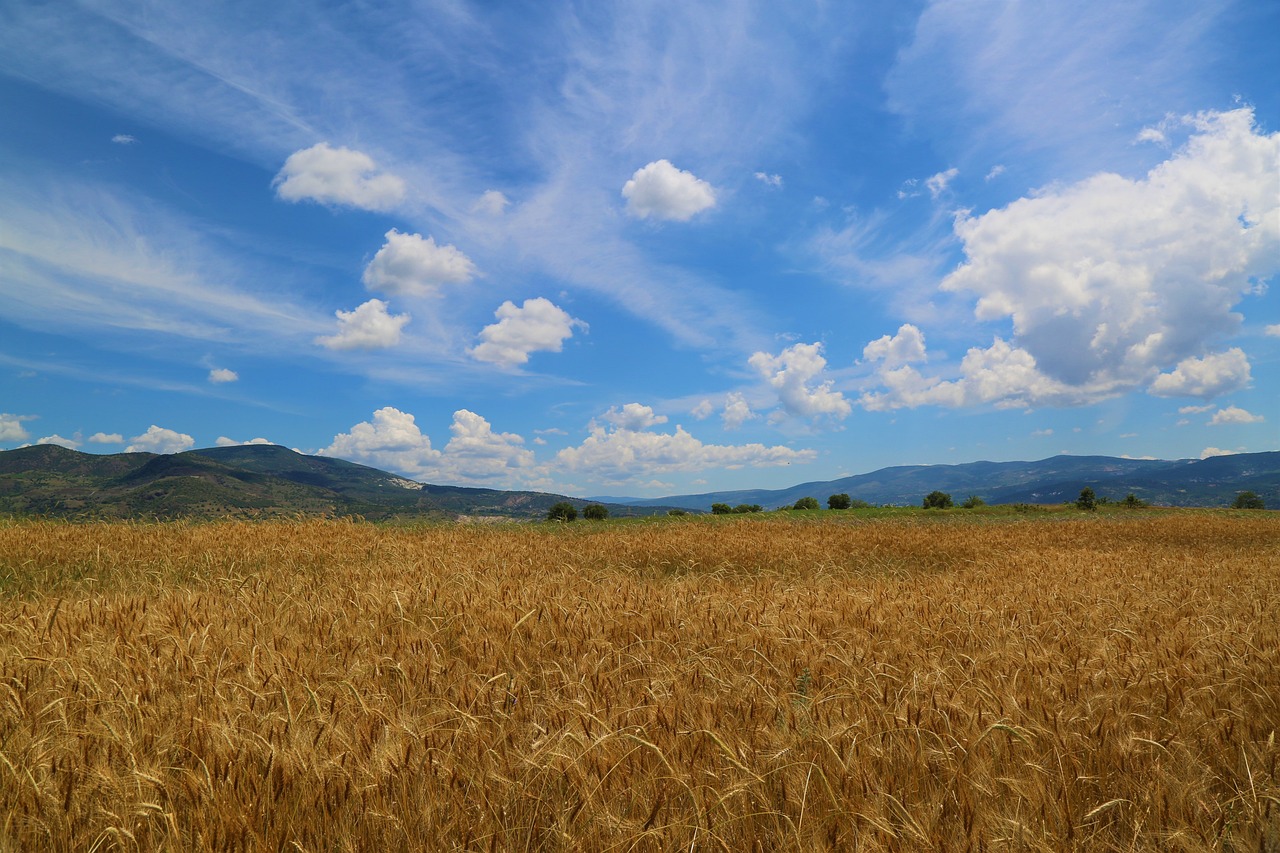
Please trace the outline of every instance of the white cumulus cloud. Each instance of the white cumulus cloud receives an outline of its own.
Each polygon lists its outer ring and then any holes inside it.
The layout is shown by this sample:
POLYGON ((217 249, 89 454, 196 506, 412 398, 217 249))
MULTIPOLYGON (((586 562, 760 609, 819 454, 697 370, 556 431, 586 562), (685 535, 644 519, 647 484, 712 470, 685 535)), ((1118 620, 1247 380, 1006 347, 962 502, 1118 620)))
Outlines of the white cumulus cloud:
POLYGON ((393 228, 385 234, 386 241, 365 269, 362 280, 367 289, 391 294, 421 296, 433 294, 444 284, 464 284, 471 281, 477 273, 474 263, 453 245, 438 246, 432 236, 424 237, 415 233, 402 233, 393 228))
POLYGON ((342 147, 334 148, 322 142, 309 148, 297 151, 290 155, 273 181, 278 196, 287 201, 296 202, 308 200, 326 204, 347 205, 373 211, 385 211, 395 206, 404 196, 404 183, 398 176, 378 171, 373 159, 362 152, 342 147))
POLYGON ((218 447, 244 446, 265 445, 271 445, 275 443, 265 438, 256 438, 244 441, 240 441, 224 436, 219 436, 214 443, 218 447))
POLYGON ((505 367, 509 367, 527 363, 532 352, 543 351, 560 352, 564 341, 572 336, 575 327, 586 329, 586 324, 574 318, 544 297, 527 299, 520 308, 510 301, 504 301, 494 313, 499 322, 484 327, 479 335, 482 342, 468 351, 477 360, 505 367))
POLYGON ((136 137, 128 134, 116 134, 110 139, 113 143, 121 145, 130 145, 136 143, 136 137))
POLYGON ((678 424, 674 433, 660 433, 647 430, 611 429, 593 422, 589 436, 578 446, 563 449, 556 454, 556 467, 565 470, 586 472, 595 480, 614 483, 665 473, 681 471, 699 471, 711 468, 730 468, 777 466, 811 461, 817 456, 814 450, 797 450, 784 446, 767 446, 757 443, 742 445, 712 445, 703 443, 678 424))
POLYGON ((762 172, 759 171, 754 173, 754 178, 768 186, 777 189, 782 188, 784 182, 781 175, 762 172))
POLYGON ((893 336, 885 335, 878 339, 867 344, 863 351, 863 358, 868 361, 882 361, 885 368, 891 368, 910 363, 927 360, 924 334, 913 324, 903 324, 893 336))
POLYGON ((601 416, 603 420, 622 430, 642 430, 658 424, 666 423, 669 419, 664 415, 657 415, 650 406, 632 402, 625 404, 620 408, 612 407, 601 416))
POLYGON ((1228 406, 1216 412, 1209 422, 1210 425, 1224 425, 1260 423, 1266 421, 1263 416, 1254 414, 1242 408, 1234 406, 1228 406))
POLYGON ((664 158, 650 163, 637 171, 623 187, 622 194, 627 200, 627 210, 631 215, 641 218, 652 217, 665 220, 687 221, 700 212, 716 205, 715 188, 687 171, 678 169, 664 158))
POLYGON ((11 442, 28 440, 30 436, 29 432, 21 425, 25 421, 33 420, 35 416, 23 415, 15 415, 3 412, 0 416, 0 441, 11 442))
POLYGON ((1280 324, 1272 324, 1265 327, 1265 335, 1267 336, 1280 337, 1280 324))
POLYGON ((747 421, 759 417, 751 408, 744 395, 740 392, 731 392, 726 397, 725 405, 721 415, 723 425, 726 430, 734 430, 739 428, 747 421))
POLYGON ((452 436, 445 448, 443 456, 448 470, 452 472, 455 479, 479 481, 503 477, 520 476, 521 472, 532 467, 535 461, 533 452, 524 447, 524 439, 517 434, 496 432, 485 418, 466 409, 455 411, 450 429, 452 436))
POLYGON ((413 476, 436 470, 442 454, 432 446, 429 436, 421 432, 414 415, 389 406, 375 411, 371 420, 354 425, 349 432, 336 435, 329 447, 320 451, 321 455, 338 457, 413 476))
POLYGON ((828 416, 843 420, 853 409, 841 392, 834 390, 832 380, 820 380, 827 362, 822 355, 822 343, 799 343, 785 349, 776 356, 765 352, 755 352, 748 361, 777 393, 780 402, 788 414, 809 418, 828 416))
POLYGON ((387 303, 377 299, 371 299, 350 312, 339 310, 335 312, 338 322, 338 331, 335 335, 315 337, 316 343, 333 350, 376 349, 394 346, 400 342, 403 327, 412 319, 409 314, 394 315, 389 313, 387 303))
POLYGON ((929 405, 956 407, 992 404, 999 408, 1025 407, 1035 404, 1075 404, 1106 395, 1106 389, 1100 387, 1074 388, 1043 374, 1030 353, 997 337, 989 348, 969 348, 959 367, 959 378, 945 381, 937 376, 926 376, 911 365, 879 370, 876 376, 881 388, 866 392, 859 399, 859 404, 872 412, 929 405))
POLYGON ((151 425, 146 432, 129 439, 130 444, 125 448, 125 452, 146 452, 158 454, 172 454, 191 449, 195 446, 194 438, 189 435, 155 425, 151 425))
POLYGON ((109 434, 102 432, 96 432, 88 438, 89 443, 106 444, 120 444, 124 443, 124 438, 122 434, 118 433, 113 433, 109 434))
POLYGON ((78 449, 82 443, 81 441, 73 438, 66 438, 57 434, 54 434, 37 439, 36 445, 55 445, 71 449, 78 449))
POLYGON ((238 374, 234 371, 224 368, 215 368, 210 370, 208 377, 208 382, 218 384, 236 382, 239 378, 238 374))
MULTIPOLYGON (((954 224, 968 260, 944 279, 943 290, 976 295, 976 316, 983 320, 1012 319, 1015 347, 1031 354, 1040 374, 1071 387, 1113 392, 1146 384, 1162 369, 1202 353, 1212 341, 1237 329, 1241 317, 1231 309, 1261 279, 1280 269, 1280 196, 1274 191, 1275 165, 1280 154, 1280 133, 1265 135, 1256 130, 1251 108, 1222 113, 1206 113, 1184 119, 1193 131, 1186 145, 1138 180, 1102 173, 1070 186, 1052 188, 978 216, 961 215, 954 224)), ((1160 377, 1151 388, 1154 393, 1217 393, 1177 390, 1185 382, 1160 377)))
POLYGON ((1190 396, 1208 399, 1240 389, 1250 382, 1251 370, 1246 354, 1239 348, 1232 348, 1224 352, 1211 354, 1200 358, 1191 357, 1180 361, 1172 372, 1159 374, 1151 384, 1149 391, 1156 396, 1190 396))
POLYGON ((465 409, 455 411, 451 428, 452 437, 443 450, 435 450, 428 435, 422 432, 413 414, 388 406, 375 411, 370 421, 358 423, 347 432, 336 435, 329 447, 319 451, 323 455, 343 458, 414 478, 462 482, 481 482, 502 478, 503 487, 534 473, 534 453, 524 447, 524 439, 517 434, 496 432, 484 417, 465 409))
POLYGON ((1242 451, 1238 450, 1223 449, 1211 446, 1204 448, 1200 455, 1200 459, 1206 459, 1211 457, 1220 456, 1235 455, 1242 451))

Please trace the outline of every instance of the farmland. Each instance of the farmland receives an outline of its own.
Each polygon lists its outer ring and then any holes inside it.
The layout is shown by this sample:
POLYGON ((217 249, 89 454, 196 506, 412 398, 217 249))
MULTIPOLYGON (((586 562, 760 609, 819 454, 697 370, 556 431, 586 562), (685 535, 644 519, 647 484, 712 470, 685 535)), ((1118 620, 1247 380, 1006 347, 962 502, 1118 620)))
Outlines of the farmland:
POLYGON ((391 528, 344 520, 184 523, 0 521, 0 849, 249 850, 1280 850, 1280 519, 1274 513, 1172 511, 999 513, 906 511, 870 516, 836 512, 574 524, 430 525, 391 528))

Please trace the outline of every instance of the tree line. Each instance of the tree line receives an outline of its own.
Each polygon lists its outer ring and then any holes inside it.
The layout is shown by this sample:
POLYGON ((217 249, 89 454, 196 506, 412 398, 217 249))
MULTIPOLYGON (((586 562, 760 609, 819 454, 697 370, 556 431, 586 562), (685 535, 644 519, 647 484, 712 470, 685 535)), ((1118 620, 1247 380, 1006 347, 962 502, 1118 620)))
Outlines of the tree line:
MULTIPOLYGON (((1151 505, 1131 492, 1123 500, 1113 501, 1105 496, 1099 497, 1091 487, 1085 486, 1073 504, 1078 509, 1088 511, 1110 504, 1133 508, 1143 508, 1151 505)), ((830 495, 827 500, 828 510, 870 509, 873 505, 864 500, 854 499, 845 493, 830 495)), ((567 501, 556 502, 548 511, 547 519, 551 521, 570 522, 578 518, 579 512, 573 504, 567 501)), ((715 515, 744 514, 763 512, 761 504, 740 504, 733 506, 726 503, 719 502, 711 504, 711 513, 715 515)), ((955 506, 952 495, 935 489, 922 499, 923 509, 950 509, 955 506)), ((1252 491, 1241 491, 1230 506, 1234 509, 1265 509, 1265 500, 1252 491)), ((583 518, 589 520, 603 520, 609 517, 608 508, 598 503, 586 505, 581 512, 583 518)), ((817 499, 807 495, 789 506, 778 507, 779 510, 817 510, 821 508, 817 499)), ((978 495, 971 495, 958 505, 963 509, 973 509, 986 506, 986 502, 978 495)), ((670 510, 671 515, 686 515, 685 510, 670 510)))

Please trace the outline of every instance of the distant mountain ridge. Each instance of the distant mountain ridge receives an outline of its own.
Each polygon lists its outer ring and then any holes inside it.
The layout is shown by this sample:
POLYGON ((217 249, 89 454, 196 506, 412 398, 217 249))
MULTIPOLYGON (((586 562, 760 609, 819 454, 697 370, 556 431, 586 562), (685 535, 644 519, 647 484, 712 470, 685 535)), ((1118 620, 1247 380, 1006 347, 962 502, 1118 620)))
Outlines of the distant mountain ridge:
MULTIPOLYGON (((486 517, 541 518, 554 503, 567 500, 581 508, 588 501, 548 493, 432 485, 415 482, 384 471, 335 458, 305 455, 277 445, 254 445, 202 449, 164 456, 150 453, 88 454, 49 444, 0 452, 0 513, 74 518, 285 517, 328 514, 363 516, 370 519, 486 517)), ((613 506, 613 515, 650 514, 664 510, 660 507, 637 510, 613 506)))
POLYGON ((976 462, 952 465, 897 466, 834 480, 808 482, 782 489, 752 489, 669 496, 655 499, 599 497, 595 500, 623 502, 634 506, 663 505, 706 511, 713 503, 758 504, 769 509, 793 504, 802 497, 812 496, 825 506, 827 496, 845 493, 873 504, 920 505, 924 495, 936 489, 950 493, 957 503, 974 494, 990 504, 1031 503, 1058 503, 1076 498, 1083 487, 1092 487, 1099 496, 1119 500, 1130 493, 1157 506, 1228 506, 1240 491, 1251 490, 1263 498, 1268 507, 1280 509, 1280 451, 1209 457, 1202 460, 1147 460, 1097 456, 1057 456, 1033 462, 976 462))
POLYGON ((608 502, 614 516, 657 514, 675 508, 707 512, 713 503, 758 504, 770 510, 810 495, 824 505, 828 495, 844 493, 873 504, 919 505, 924 495, 936 489, 952 494, 957 503, 974 494, 988 503, 1059 503, 1076 499, 1083 486, 1091 486, 1099 496, 1121 501, 1129 493, 1158 506, 1228 506, 1241 490, 1255 491, 1271 508, 1280 509, 1280 451, 1212 457, 1202 460, 1140 460, 1098 456, 1059 456, 1032 462, 975 462, 956 465, 898 466, 835 480, 806 482, 789 488, 726 491, 658 498, 574 498, 557 494, 424 484, 370 467, 330 457, 304 455, 277 445, 255 445, 200 449, 169 455, 142 453, 92 455, 50 444, 0 452, 0 513, 72 518, 288 517, 328 514, 361 516, 371 519, 451 519, 461 517, 542 518, 553 504, 567 500, 579 508, 591 501, 608 502))

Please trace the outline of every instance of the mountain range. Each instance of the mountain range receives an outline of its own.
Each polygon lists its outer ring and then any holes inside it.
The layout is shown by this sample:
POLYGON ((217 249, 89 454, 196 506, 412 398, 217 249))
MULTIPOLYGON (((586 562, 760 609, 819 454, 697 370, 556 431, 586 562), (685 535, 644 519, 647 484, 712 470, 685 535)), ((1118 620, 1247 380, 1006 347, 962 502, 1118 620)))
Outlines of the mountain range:
POLYGON ((1267 507, 1280 508, 1280 451, 1208 457, 1202 460, 1151 460, 1093 456, 1059 456, 1032 462, 975 462, 962 464, 899 466, 832 480, 809 482, 783 489, 725 491, 647 499, 623 497, 595 497, 597 501, 641 506, 660 505, 706 510, 714 503, 758 504, 767 509, 790 505, 806 496, 816 497, 823 506, 831 494, 849 494, 851 498, 879 505, 920 505, 924 496, 935 489, 952 494, 957 503, 974 494, 989 504, 1047 504, 1075 500, 1084 486, 1092 487, 1098 496, 1122 501, 1129 493, 1156 506, 1229 506, 1240 491, 1253 491, 1265 500, 1267 507))
POLYGON ((1151 504, 1174 506, 1228 506, 1240 491, 1254 491, 1272 508, 1280 508, 1280 451, 1212 457, 1202 460, 1142 460, 1095 456, 1060 456, 1033 462, 976 462, 956 465, 900 466, 833 480, 808 482, 784 489, 727 491, 649 499, 620 497, 573 498, 555 494, 426 484, 341 459, 305 455, 277 445, 254 445, 200 449, 166 456, 148 453, 88 454, 50 444, 0 451, 0 514, 73 518, 290 517, 301 515, 358 515, 370 519, 543 518, 554 503, 567 500, 580 508, 589 502, 609 503, 613 516, 662 514, 673 508, 707 512, 713 503, 758 504, 767 509, 789 505, 809 495, 824 503, 829 495, 843 493, 872 504, 919 505, 924 495, 936 490, 952 493, 957 503, 973 494, 989 503, 1059 503, 1075 499, 1086 485, 1100 497, 1120 500, 1130 493, 1151 504))

